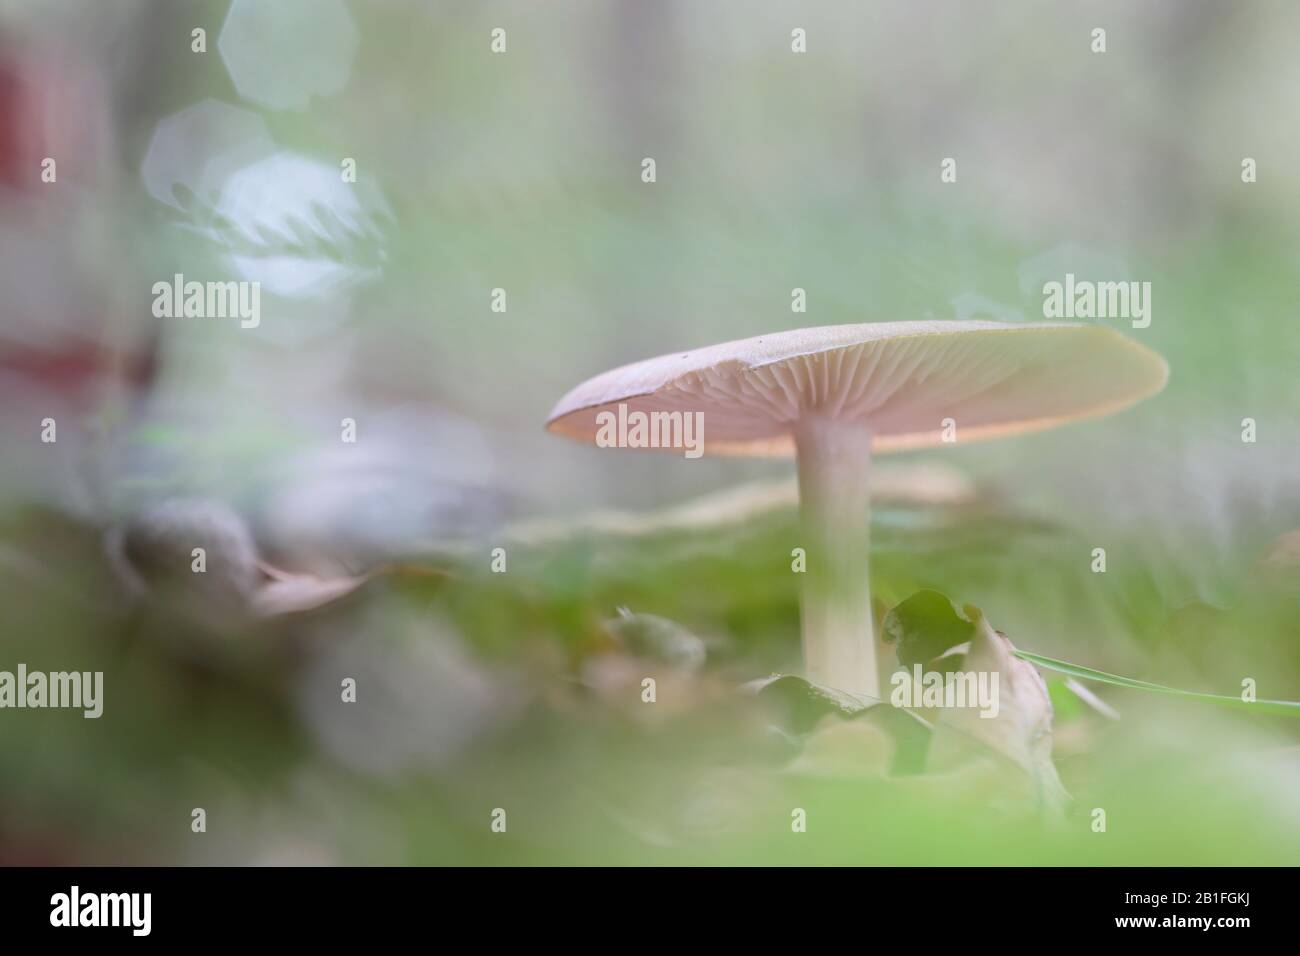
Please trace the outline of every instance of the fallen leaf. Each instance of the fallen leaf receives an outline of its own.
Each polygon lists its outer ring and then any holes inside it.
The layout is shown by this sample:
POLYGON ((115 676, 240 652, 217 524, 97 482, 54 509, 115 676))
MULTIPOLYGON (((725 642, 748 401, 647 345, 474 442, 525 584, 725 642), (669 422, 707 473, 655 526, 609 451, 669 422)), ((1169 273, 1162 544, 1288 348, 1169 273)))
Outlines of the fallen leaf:
POLYGON ((994 717, 981 716, 980 708, 954 707, 940 709, 930 750, 930 769, 964 760, 974 741, 1023 770, 1033 785, 1039 805, 1055 815, 1064 811, 1069 799, 1051 758, 1053 713, 1046 684, 1033 665, 1016 657, 1011 640, 994 630, 980 610, 969 605, 964 609, 972 623, 974 632, 960 669, 968 673, 998 675, 998 710, 994 717))
POLYGON ((324 578, 309 574, 296 574, 262 564, 262 569, 268 578, 254 590, 250 600, 250 608, 255 616, 264 618, 316 609, 353 593, 369 579, 368 575, 350 577, 324 578))

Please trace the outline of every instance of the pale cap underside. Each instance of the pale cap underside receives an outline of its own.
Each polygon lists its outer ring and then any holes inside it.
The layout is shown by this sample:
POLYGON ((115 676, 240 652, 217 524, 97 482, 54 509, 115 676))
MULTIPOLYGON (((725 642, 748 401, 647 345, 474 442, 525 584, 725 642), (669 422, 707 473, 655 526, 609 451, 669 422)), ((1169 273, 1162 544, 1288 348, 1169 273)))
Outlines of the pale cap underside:
POLYGON ((832 326, 787 331, 659 357, 620 367, 582 383, 560 400, 547 421, 549 431, 592 443, 599 427, 597 415, 626 403, 629 412, 702 412, 705 454, 782 456, 794 453, 793 429, 801 419, 816 416, 857 423, 872 430, 875 452, 939 445, 944 435, 944 419, 953 419, 959 443, 1039 430, 1117 411, 1161 390, 1168 376, 1167 364, 1159 354, 1111 329, 1075 323, 1029 323, 911 321, 832 326))

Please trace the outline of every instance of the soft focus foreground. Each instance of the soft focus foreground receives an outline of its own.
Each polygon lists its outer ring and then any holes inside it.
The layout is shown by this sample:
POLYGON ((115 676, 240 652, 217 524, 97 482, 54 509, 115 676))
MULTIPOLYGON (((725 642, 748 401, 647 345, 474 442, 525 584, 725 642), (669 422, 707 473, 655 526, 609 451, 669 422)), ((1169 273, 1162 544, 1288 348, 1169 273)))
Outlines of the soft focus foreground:
MULTIPOLYGON (((836 704, 793 680, 741 687, 798 668, 798 545, 791 464, 584 448, 544 435, 545 410, 576 381, 625 361, 784 328, 904 318, 1040 320, 1043 283, 1067 274, 1151 281, 1151 326, 1109 321, 1169 359, 1171 380, 1161 395, 1122 415, 1002 442, 880 458, 874 477, 871 582, 879 616, 923 588, 976 607, 1015 647, 1166 685, 1237 696, 1249 678, 1262 698, 1300 699, 1300 340, 1296 324, 1300 132, 1285 117, 1296 92, 1300 12, 1285 4, 1092 4, 1085 10, 946 4, 551 4, 0 2, 0 607, 0 669, 104 671, 104 712, 0 710, 0 862, 452 863, 465 862, 1294 863, 1300 850, 1300 756, 1297 721, 1091 684, 1080 693, 1044 670, 1051 711, 1019 693, 990 736, 981 726, 836 704), (175 276, 261 283, 260 321, 156 316, 152 287, 175 276), (208 572, 188 573, 193 540, 206 542, 208 572), (792 28, 807 30, 808 54, 790 52, 792 28), (1050 765, 1041 764, 1041 721, 1051 726, 1050 765), (1259 181, 1242 182, 1242 157, 1258 159, 1259 181), (940 182, 943 158, 957 157, 957 182, 940 182), (1089 50, 1095 26, 1107 28, 1107 53, 1089 50), (41 181, 42 158, 57 157, 57 181, 41 181), (807 290, 807 312, 791 313, 793 288, 807 290)), ((1011 676, 1016 665, 991 636, 981 649, 1011 676)))

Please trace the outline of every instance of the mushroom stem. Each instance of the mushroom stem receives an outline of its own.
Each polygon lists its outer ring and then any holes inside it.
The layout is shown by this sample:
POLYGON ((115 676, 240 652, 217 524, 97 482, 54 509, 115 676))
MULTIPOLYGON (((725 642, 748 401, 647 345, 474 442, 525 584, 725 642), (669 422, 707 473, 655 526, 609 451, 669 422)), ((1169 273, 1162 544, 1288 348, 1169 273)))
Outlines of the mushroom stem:
POLYGON ((794 428, 806 564, 801 610, 804 671, 808 680, 871 698, 879 698, 879 690, 868 567, 870 507, 870 467, 872 432, 862 424, 809 416, 794 428))

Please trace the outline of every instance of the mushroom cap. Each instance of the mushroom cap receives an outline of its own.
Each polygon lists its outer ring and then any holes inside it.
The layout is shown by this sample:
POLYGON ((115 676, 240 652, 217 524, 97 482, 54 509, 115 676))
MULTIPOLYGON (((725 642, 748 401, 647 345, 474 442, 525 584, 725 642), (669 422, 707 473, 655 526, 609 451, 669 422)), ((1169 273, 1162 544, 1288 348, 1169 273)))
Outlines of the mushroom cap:
POLYGON ((594 442, 598 429, 597 415, 626 403, 629 412, 703 412, 703 447, 706 454, 784 456, 794 453, 793 428, 800 419, 817 416, 858 423, 873 430, 873 451, 901 450, 940 444, 945 417, 955 420, 960 442, 1020 434, 1117 411, 1161 390, 1168 377, 1168 365, 1159 354, 1107 327, 1074 323, 1006 323, 990 321, 909 321, 828 326, 780 332, 641 361, 603 373, 577 386, 561 399, 548 417, 547 430, 583 441, 594 442))

